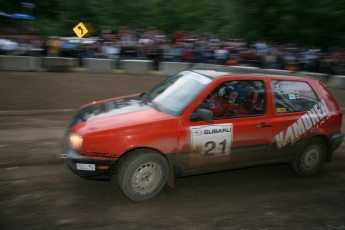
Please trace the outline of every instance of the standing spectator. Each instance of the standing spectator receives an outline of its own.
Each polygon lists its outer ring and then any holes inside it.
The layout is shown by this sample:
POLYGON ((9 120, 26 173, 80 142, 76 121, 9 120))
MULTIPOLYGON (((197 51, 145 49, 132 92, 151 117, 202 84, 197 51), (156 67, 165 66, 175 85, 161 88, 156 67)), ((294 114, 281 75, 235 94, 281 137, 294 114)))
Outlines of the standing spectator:
POLYGON ((182 50, 181 57, 184 62, 192 62, 194 57, 193 54, 192 44, 188 43, 185 43, 183 48, 182 50))
POLYGON ((220 47, 215 49, 214 52, 214 57, 216 60, 217 64, 222 65, 224 65, 229 58, 229 52, 224 46, 220 46, 220 47))
POLYGON ((171 51, 172 61, 176 62, 180 62, 181 60, 182 53, 182 49, 180 45, 178 44, 174 44, 176 45, 172 46, 171 50, 169 51, 171 51))
POLYGON ((59 56, 60 52, 60 42, 57 38, 53 37, 48 39, 46 44, 47 50, 47 56, 51 57, 55 57, 59 56))
POLYGON ((4 54, 9 55, 14 54, 18 48, 18 44, 17 42, 6 39, 0 39, 0 54, 4 54))

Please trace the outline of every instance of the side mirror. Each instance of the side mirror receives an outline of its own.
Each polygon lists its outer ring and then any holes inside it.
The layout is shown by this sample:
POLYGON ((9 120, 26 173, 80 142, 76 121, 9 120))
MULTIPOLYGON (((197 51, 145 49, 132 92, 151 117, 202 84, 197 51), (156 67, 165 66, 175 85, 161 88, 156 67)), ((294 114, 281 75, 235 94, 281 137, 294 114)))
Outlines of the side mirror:
POLYGON ((207 109, 204 109, 200 108, 198 109, 197 109, 192 113, 190 117, 190 121, 204 121, 211 122, 213 119, 212 120, 213 112, 207 109))

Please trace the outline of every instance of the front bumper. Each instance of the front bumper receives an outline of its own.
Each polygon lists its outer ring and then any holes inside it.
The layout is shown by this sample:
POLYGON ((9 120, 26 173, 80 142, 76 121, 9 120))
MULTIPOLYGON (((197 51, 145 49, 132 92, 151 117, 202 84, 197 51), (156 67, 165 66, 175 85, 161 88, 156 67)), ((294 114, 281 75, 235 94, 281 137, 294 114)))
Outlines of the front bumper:
POLYGON ((80 154, 72 149, 71 148, 65 138, 63 142, 63 150, 62 157, 65 161, 68 166, 74 173, 83 178, 90 179, 110 179, 113 169, 116 164, 118 159, 117 157, 113 157, 94 155, 88 155, 80 154))

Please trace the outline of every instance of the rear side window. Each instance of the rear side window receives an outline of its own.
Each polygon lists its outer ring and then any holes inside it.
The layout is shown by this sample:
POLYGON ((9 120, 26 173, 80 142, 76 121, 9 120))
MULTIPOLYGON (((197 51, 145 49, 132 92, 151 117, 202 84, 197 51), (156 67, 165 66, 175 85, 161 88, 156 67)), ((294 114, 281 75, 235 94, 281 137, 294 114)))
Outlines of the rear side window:
POLYGON ((301 81, 294 81, 272 80, 271 85, 273 90, 274 98, 275 112, 279 114, 286 113, 308 111, 319 101, 315 93, 308 83, 301 81))

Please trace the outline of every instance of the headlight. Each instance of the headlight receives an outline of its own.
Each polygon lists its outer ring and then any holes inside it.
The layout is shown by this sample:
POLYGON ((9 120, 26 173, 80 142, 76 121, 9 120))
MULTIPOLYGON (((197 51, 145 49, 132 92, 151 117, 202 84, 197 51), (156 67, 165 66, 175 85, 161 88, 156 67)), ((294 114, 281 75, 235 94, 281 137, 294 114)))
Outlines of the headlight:
POLYGON ((81 147, 83 142, 83 138, 80 134, 76 133, 71 133, 68 138, 69 140, 69 142, 73 150, 79 150, 81 147))

